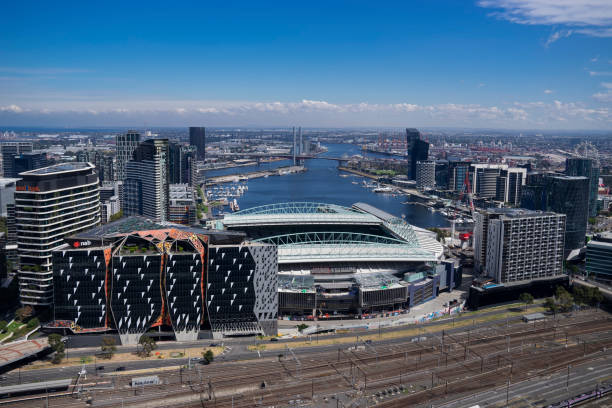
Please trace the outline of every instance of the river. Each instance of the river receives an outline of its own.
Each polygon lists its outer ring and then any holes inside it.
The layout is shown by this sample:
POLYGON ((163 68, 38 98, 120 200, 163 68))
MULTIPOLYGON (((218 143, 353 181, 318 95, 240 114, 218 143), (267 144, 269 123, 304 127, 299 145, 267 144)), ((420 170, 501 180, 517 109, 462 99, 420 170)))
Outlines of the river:
MULTIPOLYGON (((408 223, 421 227, 448 227, 449 223, 442 215, 429 211, 425 206, 410 203, 406 196, 374 193, 361 185, 364 178, 352 174, 348 177, 339 177, 347 173, 338 171, 336 161, 321 159, 309 159, 305 161, 306 172, 287 175, 253 179, 248 181, 248 189, 243 196, 237 199, 241 210, 266 204, 296 201, 322 202, 349 206, 358 202, 364 202, 399 217, 403 215, 408 223)), ((280 161, 258 165, 215 170, 206 171, 207 177, 242 173, 291 165, 291 160, 280 161)), ((349 155, 362 154, 358 146, 347 144, 325 144, 328 150, 323 156, 341 157, 345 154, 349 155)))

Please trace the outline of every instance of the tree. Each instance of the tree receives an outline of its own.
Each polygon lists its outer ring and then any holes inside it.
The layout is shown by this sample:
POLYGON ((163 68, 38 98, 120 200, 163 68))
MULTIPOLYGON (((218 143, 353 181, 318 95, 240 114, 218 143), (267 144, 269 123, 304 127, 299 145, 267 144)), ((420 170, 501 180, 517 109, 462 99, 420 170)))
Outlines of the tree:
POLYGON ((211 350, 207 350, 204 352, 203 350, 202 355, 204 364, 209 364, 213 361, 214 357, 214 355, 212 351, 211 350))
POLYGON ((1 322, 0 320, 0 333, 2 333, 6 331, 8 327, 8 325, 6 321, 2 320, 1 322))
POLYGON ((102 357, 106 359, 111 359, 113 355, 116 350, 116 341, 113 337, 109 336, 105 336, 102 338, 101 347, 102 357))
POLYGON ((574 304, 574 298, 569 294, 565 288, 561 286, 557 286, 555 297, 555 301, 558 307, 561 312, 567 312, 571 310, 574 304))
POLYGON ((65 355, 64 350, 65 352, 65 345, 62 339, 61 335, 55 333, 48 336, 48 341, 49 345, 55 353, 55 354, 52 360, 52 364, 60 364, 65 355))
POLYGON ((528 304, 533 304, 534 300, 533 296, 529 293, 525 293, 522 293, 519 298, 520 301, 525 304, 525 311, 528 304))
POLYGON ((33 315, 33 310, 31 306, 27 305, 23 307, 16 310, 15 315, 15 319, 21 322, 23 322, 33 315))
POLYGON ((309 327, 307 324, 300 324, 295 327, 297 328, 299 332, 303 332, 303 330, 309 327))
POLYGON ((115 221, 123 217, 123 210, 121 210, 117 213, 110 216, 109 222, 115 221))
POLYGON ((558 308, 553 297, 550 297, 545 299, 544 305, 551 313, 555 313, 558 312, 558 308))
POLYGON ((33 318, 28 321, 27 326, 29 329, 33 329, 38 326, 39 326, 39 319, 37 318, 33 318))
POLYGON ((140 337, 139 342, 142 348, 140 355, 143 357, 149 357, 152 351, 156 349, 157 347, 155 340, 151 337, 146 334, 145 334, 140 337))

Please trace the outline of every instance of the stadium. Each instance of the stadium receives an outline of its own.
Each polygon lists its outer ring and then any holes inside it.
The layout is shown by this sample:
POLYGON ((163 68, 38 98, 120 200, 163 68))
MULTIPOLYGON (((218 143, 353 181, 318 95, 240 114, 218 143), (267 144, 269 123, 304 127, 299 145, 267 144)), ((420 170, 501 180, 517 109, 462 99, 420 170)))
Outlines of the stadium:
POLYGON ((444 248, 435 238, 435 233, 410 225, 396 217, 364 203, 356 203, 351 208, 332 204, 307 202, 292 202, 260 206, 225 215, 219 227, 232 231, 242 231, 255 242, 277 245, 278 251, 279 315, 292 318, 329 318, 366 317, 378 312, 404 311, 437 295, 439 290, 452 289, 455 281, 454 264, 444 261, 444 248))

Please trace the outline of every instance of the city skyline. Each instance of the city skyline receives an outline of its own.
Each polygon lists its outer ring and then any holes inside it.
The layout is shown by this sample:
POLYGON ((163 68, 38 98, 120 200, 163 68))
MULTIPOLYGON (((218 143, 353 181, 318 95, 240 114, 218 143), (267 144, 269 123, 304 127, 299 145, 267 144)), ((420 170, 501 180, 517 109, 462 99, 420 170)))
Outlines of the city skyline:
POLYGON ((91 5, 75 4, 58 7, 42 4, 28 8, 15 4, 8 5, 0 39, 0 126, 178 126, 189 124, 212 126, 278 126, 339 127, 396 126, 522 129, 612 129, 612 9, 604 0, 562 1, 538 0, 482 0, 457 3, 446 1, 376 7, 363 3, 310 4, 304 7, 271 2, 266 9, 246 3, 223 6, 177 6, 172 9, 133 3, 103 10, 91 5))

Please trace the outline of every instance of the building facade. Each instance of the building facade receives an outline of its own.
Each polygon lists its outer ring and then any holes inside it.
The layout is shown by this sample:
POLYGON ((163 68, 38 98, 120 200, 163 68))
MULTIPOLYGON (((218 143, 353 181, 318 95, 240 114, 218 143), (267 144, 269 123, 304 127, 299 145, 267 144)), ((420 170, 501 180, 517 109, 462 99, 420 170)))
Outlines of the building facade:
POLYGON ((435 174, 436 170, 436 162, 432 160, 428 160, 426 161, 418 161, 416 171, 416 185, 418 190, 422 191, 434 188, 435 186, 436 178, 435 174))
POLYGON ((496 282, 501 284, 518 283, 540 279, 552 278, 563 274, 565 223, 566 215, 554 213, 504 208, 506 209, 487 209, 488 223, 486 245, 486 259, 484 263, 484 270, 487 276, 492 277, 496 282))
POLYGON ((599 168, 596 161, 594 159, 584 158, 566 158, 566 175, 571 176, 581 176, 589 178, 589 217, 596 217, 598 212, 597 203, 599 183, 599 168))
POLYGON ((120 134, 116 136, 116 172, 114 176, 115 180, 122 181, 125 179, 126 173, 125 166, 132 159, 132 155, 137 146, 140 144, 141 138, 140 132, 130 131, 125 134, 120 134))
POLYGON ((86 230, 100 223, 100 212, 98 178, 93 165, 89 163, 64 163, 44 168, 21 173, 22 180, 17 183, 15 195, 15 214, 19 260, 20 265, 18 272, 21 304, 37 306, 50 306, 53 302, 52 258, 52 251, 63 245, 64 237, 86 230))
POLYGON ((269 245, 243 242, 244 234, 218 238, 204 230, 165 228, 145 220, 147 225, 155 229, 121 232, 121 225, 133 226, 144 221, 136 217, 115 222, 99 229, 70 237, 63 248, 54 251, 55 313, 55 327, 66 327, 77 333, 118 331, 122 344, 135 344, 144 333, 155 327, 164 332, 172 332, 178 341, 197 340, 200 330, 211 330, 214 336, 256 334, 275 335, 277 330, 277 270, 276 247, 269 245))
POLYGON ((407 128, 406 131, 407 163, 408 175, 408 179, 412 180, 416 180, 417 162, 420 161, 424 161, 428 160, 429 147, 429 143, 421 139, 421 134, 417 129, 411 128, 407 128))
POLYGON ((190 146, 194 146, 197 150, 197 159, 201 161, 205 161, 206 136, 206 131, 205 127, 189 127, 189 142, 190 146))
POLYGON ((14 171, 17 177, 19 173, 33 170, 49 166, 51 164, 47 158, 46 153, 36 152, 29 152, 27 153, 23 153, 19 155, 14 157, 14 171))
POLYGON ((169 193, 168 170, 168 139, 149 139, 138 146, 134 151, 131 160, 126 164, 125 169, 126 174, 123 186, 123 200, 121 205, 125 216, 140 215, 162 222, 168 220, 169 193))
POLYGON ((612 284, 612 232, 605 232, 596 235, 587 245, 586 264, 586 271, 589 278, 602 282, 608 285, 612 284))
POLYGON ((7 178, 14 178, 18 175, 15 169, 15 157, 24 153, 32 152, 33 148, 33 142, 0 142, 0 158, 1 164, 0 168, 2 172, 1 176, 7 178))

